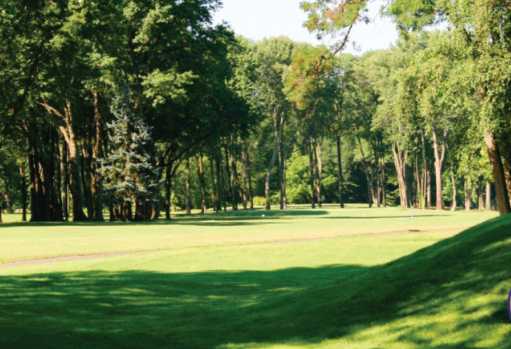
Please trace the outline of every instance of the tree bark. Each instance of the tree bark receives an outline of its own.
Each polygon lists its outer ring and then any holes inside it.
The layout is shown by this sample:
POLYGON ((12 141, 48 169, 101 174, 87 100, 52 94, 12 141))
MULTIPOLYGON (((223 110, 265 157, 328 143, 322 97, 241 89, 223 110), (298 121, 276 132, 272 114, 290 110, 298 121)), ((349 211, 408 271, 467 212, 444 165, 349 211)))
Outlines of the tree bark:
POLYGON ((365 155, 365 154, 361 140, 357 136, 357 139, 359 146, 361 154, 364 171, 366 175, 367 184, 367 188, 368 204, 369 208, 373 207, 375 197, 374 192, 374 188, 373 175, 368 161, 365 155))
POLYGON ((488 180, 486 183, 485 206, 486 211, 487 210, 491 210, 492 208, 492 191, 491 184, 488 180))
POLYGON ((457 191, 456 178, 453 170, 451 170, 451 183, 452 189, 451 187, 452 192, 452 196, 451 211, 456 211, 457 207, 457 191))
POLYGON ((166 220, 170 220, 172 219, 171 215, 172 209, 172 163, 166 165, 165 172, 165 216, 166 220))
POLYGON ((218 179, 216 173, 216 157, 212 157, 210 161, 210 171, 212 187, 212 196, 213 208, 216 213, 220 212, 221 210, 220 196, 219 191, 220 189, 218 183, 218 179))
POLYGON ((315 142, 314 150, 315 164, 316 165, 315 172, 316 179, 315 184, 315 189, 318 206, 321 208, 322 206, 321 188, 322 186, 322 157, 321 146, 320 142, 315 142))
POLYGON ((419 169, 418 160, 416 156, 415 161, 414 167, 415 187, 415 197, 412 201, 414 202, 414 207, 417 208, 424 208, 425 204, 425 197, 421 194, 423 194, 423 182, 422 180, 423 178, 420 173, 419 169))
POLYGON ((191 215, 192 211, 192 204, 191 183, 191 168, 189 159, 187 159, 186 164, 185 185, 185 199, 186 213, 187 215, 191 215))
POLYGON ((287 203, 286 180, 286 165, 285 160, 286 160, 284 152, 283 140, 284 124, 284 118, 280 117, 278 121, 277 129, 278 157, 279 174, 279 178, 280 194, 279 192, 280 209, 283 210, 287 209, 287 203))
POLYGON ((23 222, 27 222, 27 201, 28 197, 27 190, 28 190, 27 186, 27 182, 25 170, 25 166, 26 166, 24 162, 23 162, 19 164, 19 174, 21 178, 21 193, 22 215, 22 220, 23 222))
POLYGON ((386 196, 386 190, 385 186, 386 180, 385 182, 386 177, 385 170, 385 163, 383 158, 382 157, 379 161, 380 165, 379 177, 380 189, 380 203, 383 207, 387 207, 386 196))
POLYGON ((436 210, 442 210, 444 206, 443 203, 443 192, 442 179, 443 161, 444 163, 446 149, 445 144, 439 142, 437 134, 433 128, 432 135, 433 147, 434 151, 435 163, 435 172, 436 194, 436 210))
POLYGON ((217 212, 218 212, 222 211, 222 205, 224 209, 226 212, 227 208, 223 187, 223 181, 222 166, 221 161, 222 163, 221 157, 220 150, 217 149, 215 156, 216 184, 217 194, 218 200, 217 205, 217 212))
POLYGON ((464 179, 464 183, 465 203, 465 209, 466 211, 470 211, 472 207, 472 190, 473 192, 472 186, 472 182, 470 178, 465 177, 464 179))
POLYGON ((275 142, 274 147, 274 148, 266 174, 265 179, 264 187, 265 191, 265 209, 267 210, 271 210, 271 195, 270 191, 271 177, 271 173, 275 165, 276 159, 277 159, 278 151, 277 142, 275 142))
POLYGON ((62 148, 61 153, 62 153, 61 162, 61 170, 63 174, 62 189, 63 216, 66 221, 70 220, 69 219, 69 175, 68 158, 67 160, 68 154, 67 146, 64 141, 62 144, 62 148))
POLYGON ((59 194, 59 189, 56 185, 58 174, 55 167, 58 162, 57 150, 58 136, 55 130, 50 126, 47 127, 35 124, 25 126, 27 132, 29 149, 28 156, 28 165, 30 176, 30 193, 31 221, 58 221, 62 220, 62 208, 59 204, 58 196, 59 194))
POLYGON ((337 181, 338 199, 340 207, 340 208, 344 208, 345 207, 343 195, 343 190, 344 182, 342 164, 342 140, 340 135, 336 136, 337 159, 337 181))
POLYGON ((100 177, 98 160, 101 156, 103 145, 103 139, 102 134, 103 124, 99 98, 97 91, 92 91, 94 111, 94 143, 92 151, 91 168, 91 181, 90 185, 93 204, 93 215, 92 219, 95 221, 104 221, 103 212, 103 203, 101 197, 101 177, 100 177))
POLYGON ((231 169, 230 156, 228 147, 227 144, 224 148, 225 166, 226 181, 228 186, 228 191, 230 198, 231 206, 234 211, 238 211, 238 201, 236 197, 235 189, 235 185, 233 182, 233 175, 231 169))
POLYGON ((426 206, 428 209, 432 207, 432 193, 431 182, 432 184, 431 177, 431 172, 428 165, 428 167, 426 169, 426 206))
POLYGON ((406 167, 407 153, 401 149, 398 144, 394 143, 392 147, 394 161, 394 165, 396 170, 396 174, 398 182, 400 199, 400 204, 402 208, 408 208, 408 192, 406 180, 406 167))
POLYGON ((247 159, 245 150, 245 146, 242 142, 241 145, 241 186, 240 184, 242 199, 243 210, 248 210, 249 206, 250 196, 250 190, 248 180, 248 172, 247 159))
POLYGON ((241 187, 238 168, 238 163, 236 158, 234 154, 234 152, 230 152, 230 156, 227 157, 230 159, 231 169, 231 180, 233 203, 233 207, 234 211, 239 209, 240 195, 241 187))
POLYGON ((314 210, 316 208, 317 200, 315 186, 315 167, 316 167, 315 163, 314 148, 312 138, 312 136, 308 143, 309 161, 310 182, 311 188, 311 206, 314 210))
POLYGON ((247 201, 248 199, 250 209, 254 210, 253 190, 252 186, 251 165, 250 157, 246 146, 244 146, 242 152, 242 154, 244 177, 246 181, 246 187, 247 201))
POLYGON ((495 140, 493 133, 489 131, 485 131, 485 141, 491 164, 492 164, 493 173, 495 184, 496 198, 498 211, 502 215, 508 214, 511 210, 504 172, 499 149, 495 140))
POLYGON ((73 213, 73 221, 83 221, 87 219, 83 210, 82 193, 80 174, 80 169, 78 155, 79 153, 73 126, 73 118, 70 100, 65 102, 64 113, 62 113, 45 102, 41 104, 49 113, 60 117, 63 123, 62 125, 58 127, 59 131, 62 135, 68 147, 68 159, 70 167, 70 188, 72 197, 73 213))
POLYGON ((206 212, 207 210, 206 195, 207 197, 206 187, 206 183, 204 169, 204 164, 203 157, 200 153, 197 157, 197 174, 199 182, 200 198, 200 203, 201 213, 203 216, 206 212))
MULTIPOLYGON (((91 156, 89 151, 90 143, 84 144, 80 147, 82 154, 79 158, 80 162, 80 175, 82 192, 82 196, 84 201, 86 205, 87 213, 87 217, 94 218, 94 206, 92 193, 90 189, 91 180, 92 172, 91 161, 91 156)), ((92 142, 89 138, 88 142, 92 142)))
POLYGON ((484 188, 479 181, 477 188, 477 195, 478 209, 481 210, 485 210, 485 193, 484 188))

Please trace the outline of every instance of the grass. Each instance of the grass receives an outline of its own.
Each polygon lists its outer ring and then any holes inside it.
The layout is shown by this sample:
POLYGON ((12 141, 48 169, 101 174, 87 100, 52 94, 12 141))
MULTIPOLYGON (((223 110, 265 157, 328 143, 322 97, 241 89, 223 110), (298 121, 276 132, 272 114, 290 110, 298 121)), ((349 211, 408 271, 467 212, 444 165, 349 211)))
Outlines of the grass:
POLYGON ((403 211, 399 209, 365 209, 353 207, 345 210, 294 210, 284 213, 262 211, 202 217, 181 217, 169 224, 163 222, 141 225, 109 224, 78 224, 24 225, 13 222, 0 228, 0 257, 4 263, 33 260, 10 268, 0 266, 0 348, 203 348, 233 349, 244 348, 349 348, 439 348, 511 348, 511 326, 506 324, 505 299, 511 284, 511 217, 495 218, 494 213, 470 212, 403 211), (124 254, 74 258, 78 255, 120 252, 124 254), (36 260, 55 256, 76 256, 67 260, 36 260), (456 236, 462 229, 489 220, 456 236))

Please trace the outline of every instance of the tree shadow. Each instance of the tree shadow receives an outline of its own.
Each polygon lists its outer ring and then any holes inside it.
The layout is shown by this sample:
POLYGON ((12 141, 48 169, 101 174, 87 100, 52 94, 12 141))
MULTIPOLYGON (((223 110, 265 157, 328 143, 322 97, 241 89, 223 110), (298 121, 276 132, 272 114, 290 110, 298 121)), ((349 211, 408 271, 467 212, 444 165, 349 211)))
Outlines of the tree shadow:
POLYGON ((292 209, 294 210, 276 211, 254 210, 231 211, 219 213, 210 213, 203 215, 198 214, 188 215, 180 214, 176 217, 170 220, 161 219, 150 221, 132 222, 110 221, 100 222, 87 221, 83 222, 30 222, 26 223, 18 222, 0 224, 0 231, 2 228, 31 227, 76 226, 94 227, 95 226, 124 226, 139 225, 143 226, 174 225, 195 225, 202 226, 206 225, 219 226, 242 226, 274 223, 273 221, 280 219, 302 217, 320 216, 329 215, 328 211, 323 210, 292 209))
POLYGON ((449 214, 419 214, 417 215, 398 215, 392 216, 394 215, 380 216, 332 216, 322 217, 322 219, 345 220, 361 220, 382 219, 398 219, 407 218, 411 219, 424 218, 428 218, 449 217, 453 215, 449 214))

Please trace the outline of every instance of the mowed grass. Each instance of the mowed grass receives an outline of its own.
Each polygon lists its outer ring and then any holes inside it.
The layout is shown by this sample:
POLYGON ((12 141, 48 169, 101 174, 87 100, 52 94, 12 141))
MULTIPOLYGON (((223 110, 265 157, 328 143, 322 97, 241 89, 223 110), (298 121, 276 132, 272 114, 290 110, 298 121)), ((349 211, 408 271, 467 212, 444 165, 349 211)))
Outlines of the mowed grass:
POLYGON ((77 224, 24 225, 13 222, 0 227, 0 329, 0 348, 311 348, 511 348, 511 327, 506 322, 505 301, 511 281, 511 217, 496 219, 494 212, 443 212, 351 207, 346 209, 292 210, 284 213, 258 211, 187 217, 181 216, 172 223, 160 222, 148 224, 77 224), (460 231, 489 219, 490 221, 457 235, 460 231))

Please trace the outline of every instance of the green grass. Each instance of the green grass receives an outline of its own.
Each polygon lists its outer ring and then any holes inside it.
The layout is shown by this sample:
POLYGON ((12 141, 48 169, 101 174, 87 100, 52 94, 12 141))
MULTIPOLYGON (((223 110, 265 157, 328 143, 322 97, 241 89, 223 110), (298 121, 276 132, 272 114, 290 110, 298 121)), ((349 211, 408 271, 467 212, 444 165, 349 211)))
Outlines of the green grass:
POLYGON ((496 219, 494 213, 466 212, 403 211, 399 209, 365 209, 353 207, 345 210, 294 210, 286 213, 262 211, 202 217, 181 217, 169 225, 163 222, 141 225, 111 224, 80 224, 24 225, 12 222, 0 228, 0 257, 4 263, 24 260, 122 251, 122 255, 99 255, 84 259, 33 261, 10 268, 0 266, 0 348, 213 348, 226 349, 249 348, 404 348, 511 348, 511 325, 506 324, 505 299, 511 282, 511 217, 496 219), (457 235, 461 230, 490 219, 490 221, 457 235))

